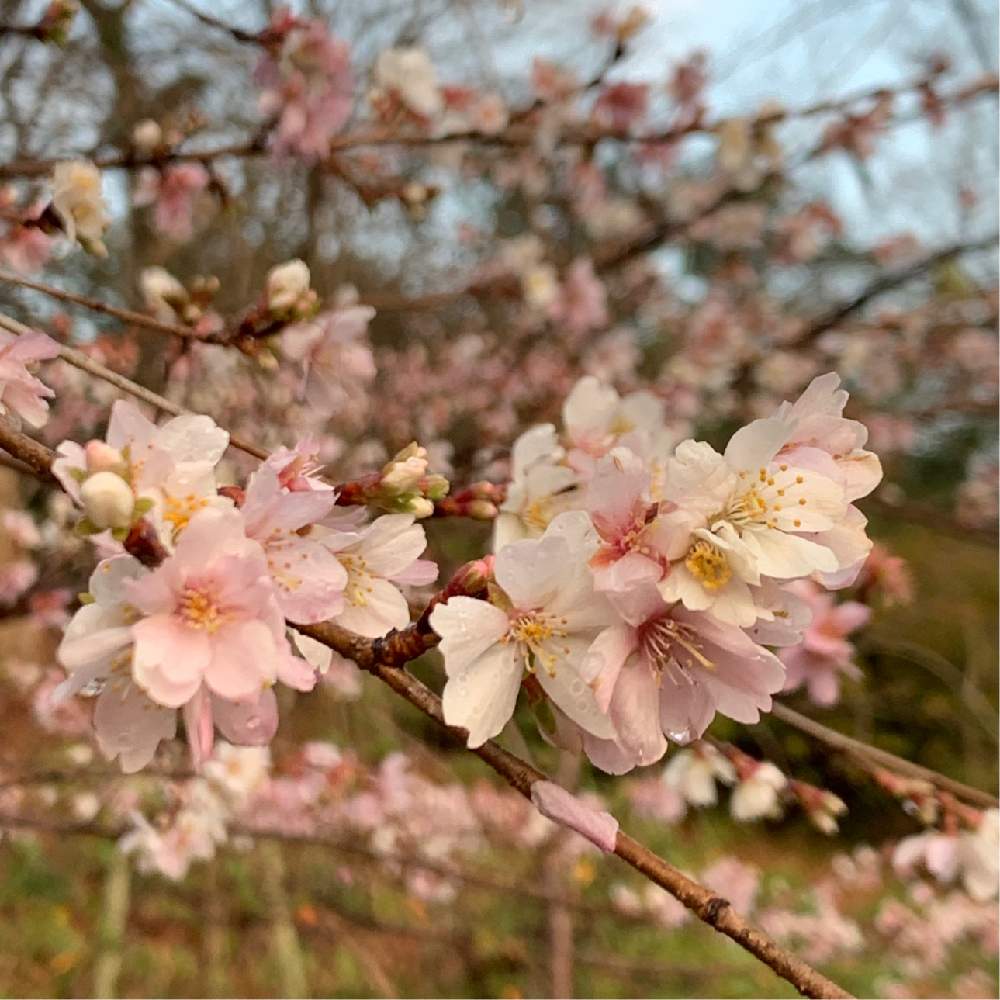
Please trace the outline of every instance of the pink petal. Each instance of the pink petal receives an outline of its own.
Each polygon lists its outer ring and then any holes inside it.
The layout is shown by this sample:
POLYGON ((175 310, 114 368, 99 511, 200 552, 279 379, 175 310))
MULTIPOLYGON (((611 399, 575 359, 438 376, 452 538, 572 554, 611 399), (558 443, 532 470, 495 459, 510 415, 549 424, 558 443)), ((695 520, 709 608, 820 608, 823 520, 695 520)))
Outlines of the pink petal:
POLYGON ((604 811, 599 811, 587 805, 557 784, 546 780, 533 782, 531 789, 531 801, 543 816, 580 834, 603 851, 609 853, 615 850, 619 825, 615 817, 604 811))

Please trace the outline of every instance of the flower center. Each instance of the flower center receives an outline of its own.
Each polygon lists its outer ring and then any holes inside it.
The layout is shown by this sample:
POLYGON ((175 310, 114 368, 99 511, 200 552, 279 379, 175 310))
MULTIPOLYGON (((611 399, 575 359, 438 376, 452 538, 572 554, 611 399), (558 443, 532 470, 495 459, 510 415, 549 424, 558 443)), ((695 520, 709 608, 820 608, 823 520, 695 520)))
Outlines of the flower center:
POLYGON ((686 681, 691 679, 684 663, 678 659, 677 652, 682 651, 687 654, 686 665, 690 667, 692 659, 697 665, 711 671, 715 670, 715 664, 703 651, 703 646, 697 641, 695 631, 688 626, 665 616, 650 623, 644 627, 641 637, 642 650, 647 660, 659 671, 679 671, 686 681))
POLYGON ((500 641, 505 644, 513 642, 528 648, 534 665, 541 665, 553 677, 557 660, 556 649, 567 655, 571 652, 568 647, 545 646, 550 640, 567 638, 568 632, 566 628, 567 619, 538 612, 528 613, 516 613, 506 634, 500 641))
POLYGON ((224 609, 220 608, 213 598, 202 589, 195 587, 186 587, 182 593, 178 610, 180 615, 187 625, 213 634, 225 623, 227 615, 224 609))
POLYGON ((197 497, 193 492, 180 497, 169 494, 164 494, 163 509, 163 519, 173 527, 173 534, 175 538, 187 525, 193 515, 207 505, 208 501, 206 497, 197 497))
POLYGON ((726 585, 732 577, 732 572, 725 554, 719 549, 706 540, 700 539, 693 544, 685 557, 684 564, 691 574, 709 591, 717 591, 726 585))
POLYGON ((544 532, 552 518, 551 504, 548 497, 531 502, 525 509, 522 515, 522 519, 526 525, 539 532, 544 532))
POLYGON ((357 555, 338 553, 337 557, 343 566, 348 575, 348 582, 345 591, 345 595, 350 604, 355 607, 366 607, 368 603, 368 597, 373 591, 371 584, 372 576, 363 557, 357 555))

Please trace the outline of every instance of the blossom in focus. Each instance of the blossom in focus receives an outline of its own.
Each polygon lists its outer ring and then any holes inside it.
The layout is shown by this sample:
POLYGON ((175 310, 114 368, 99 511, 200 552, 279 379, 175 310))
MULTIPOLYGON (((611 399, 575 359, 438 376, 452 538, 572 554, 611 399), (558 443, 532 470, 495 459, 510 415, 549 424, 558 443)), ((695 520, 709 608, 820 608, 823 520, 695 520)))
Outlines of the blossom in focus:
MULTIPOLYGON (((170 549, 192 516, 205 508, 230 509, 233 501, 217 493, 215 468, 228 444, 229 436, 208 417, 195 415, 178 416, 158 427, 146 418, 133 403, 119 400, 113 406, 105 442, 91 441, 85 447, 67 440, 58 446, 52 471, 68 494, 83 507, 83 489, 90 478, 102 474, 119 476, 137 498, 132 513, 147 513, 163 544, 170 549)), ((122 496, 116 502, 120 510, 126 507, 122 496)), ((92 530, 99 530, 99 526, 93 523, 92 530)))
POLYGON ((123 555, 100 562, 91 576, 88 586, 89 601, 75 613, 65 630, 56 656, 69 675, 56 692, 56 700, 61 701, 78 692, 96 692, 94 727, 98 745, 108 759, 120 758, 122 769, 127 773, 138 771, 151 760, 161 740, 173 739, 176 729, 176 711, 155 703, 134 683, 131 670, 132 640, 131 626, 139 614, 126 595, 126 584, 149 573, 134 557, 123 555))
POLYGON ((417 47, 396 47, 381 52, 376 61, 374 72, 374 81, 377 89, 395 97, 410 111, 425 119, 434 118, 443 108, 443 99, 438 85, 435 67, 424 50, 417 47))
POLYGON ((204 510, 194 515, 179 537, 175 552, 153 572, 126 585, 127 596, 141 617, 131 629, 135 644, 132 669, 136 683, 158 704, 176 708, 190 701, 204 683, 211 692, 230 701, 256 701, 262 689, 287 676, 291 654, 284 631, 284 622, 271 583, 265 553, 259 544, 245 536, 243 518, 235 511, 204 510))
POLYGON ((493 545, 495 551, 516 540, 540 536, 554 517, 567 508, 569 499, 567 492, 576 482, 577 478, 572 470, 559 463, 564 453, 558 444, 554 427, 550 424, 535 426, 523 434, 514 443, 511 458, 511 480, 507 488, 506 496, 495 523, 493 545))
POLYGON ((540 539, 526 539, 504 546, 497 555, 494 570, 498 592, 495 603, 459 596, 437 606, 431 614, 431 625, 440 637, 447 678, 443 696, 445 722, 468 729, 468 745, 475 748, 499 733, 513 714, 524 671, 529 669, 551 701, 586 732, 605 740, 616 736, 609 718, 602 712, 581 672, 584 659, 599 629, 611 619, 606 599, 594 592, 585 564, 594 548, 593 532, 585 515, 576 511, 555 518, 540 539))
POLYGON ((283 616, 295 622, 314 622, 334 617, 343 610, 348 574, 342 565, 323 543, 322 531, 310 527, 328 515, 337 501, 334 491, 307 490, 294 492, 283 489, 277 471, 264 463, 250 477, 241 509, 247 536, 260 544, 266 554, 268 568, 275 590, 275 595, 283 616))
POLYGON ((45 424, 48 418, 49 406, 46 400, 56 394, 29 371, 28 365, 34 366, 37 362, 57 357, 59 353, 59 345, 46 335, 34 331, 20 335, 16 335, 0 329, 0 414, 12 414, 35 428, 45 424))
POLYGON ((398 586, 404 585, 421 586, 432 582, 437 574, 436 564, 420 558, 426 547, 424 528, 414 522, 413 515, 389 514, 377 518, 369 525, 356 532, 330 532, 324 543, 346 572, 345 606, 335 619, 339 625, 361 635, 372 638, 383 636, 391 630, 404 628, 410 621, 409 606, 398 586))
POLYGON ((90 253, 99 257, 107 257, 107 250, 102 238, 109 221, 106 204, 102 196, 101 175, 97 167, 89 161, 71 161, 57 164, 54 169, 52 183, 53 187, 52 208, 60 220, 67 237, 78 242, 90 253))
POLYGON ((772 706, 771 696, 783 687, 784 669, 775 655, 752 641, 743 630, 675 605, 665 605, 655 586, 646 585, 614 597, 613 603, 625 620, 602 633, 592 648, 587 678, 602 709, 609 712, 617 734, 617 754, 608 747, 608 758, 604 763, 588 750, 593 761, 615 772, 657 760, 666 749, 665 735, 683 743, 702 736, 717 711, 740 722, 753 723, 772 706))
POLYGON ((853 662, 855 650, 847 636, 868 623, 872 612, 866 605, 851 601, 836 604, 832 595, 823 591, 809 579, 791 582, 788 587, 810 606, 812 617, 801 643, 782 649, 779 655, 786 668, 785 690, 794 690, 805 685, 812 701, 819 705, 828 706, 835 704, 839 697, 840 678, 842 674, 857 678, 861 673, 853 662))

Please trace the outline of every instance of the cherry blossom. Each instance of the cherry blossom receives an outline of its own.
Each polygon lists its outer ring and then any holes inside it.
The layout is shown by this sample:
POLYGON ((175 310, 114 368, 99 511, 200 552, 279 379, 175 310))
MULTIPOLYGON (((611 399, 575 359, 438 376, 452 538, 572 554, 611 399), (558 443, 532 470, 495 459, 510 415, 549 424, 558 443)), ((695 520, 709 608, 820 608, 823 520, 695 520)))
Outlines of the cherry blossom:
POLYGON ((234 511, 205 510, 195 514, 181 534, 175 551, 160 567, 126 587, 130 599, 141 616, 132 628, 135 645, 132 668, 135 681, 155 702, 176 708, 190 701, 204 682, 210 691, 226 700, 245 701, 258 698, 262 689, 280 678, 294 677, 286 663, 291 657, 284 629, 284 622, 271 585, 266 556, 261 546, 246 536, 242 518, 234 511))
POLYGON ((769 762, 765 761, 756 763, 741 779, 734 790, 730 802, 731 813, 735 819, 742 821, 751 821, 764 818, 779 819, 783 810, 781 794, 788 785, 788 779, 777 767, 769 762))
POLYGON ((60 220, 67 237, 78 242, 90 253, 99 257, 107 257, 107 249, 103 241, 103 234, 109 222, 106 204, 103 200, 100 171, 91 162, 81 160, 61 163, 54 168, 52 183, 53 188, 52 208, 60 220))
POLYGON ((183 163, 145 171, 141 176, 132 201, 139 206, 153 205, 153 220, 155 228, 165 236, 178 242, 186 242, 191 238, 195 227, 195 211, 197 200, 211 182, 211 175, 201 163, 183 163))
POLYGON ((853 662, 854 647, 847 637, 868 622, 872 612, 866 605, 853 601, 836 604, 831 594, 822 591, 811 581, 803 580, 790 583, 789 588, 810 606, 812 617, 800 644, 787 647, 778 654, 786 668, 785 690, 794 690, 805 685, 812 701, 825 706, 835 704, 839 697, 840 675, 857 678, 861 674, 853 662))
POLYGON ((262 112, 275 118, 274 147, 277 154, 292 154, 315 161, 328 153, 330 140, 350 118, 353 102, 353 77, 348 43, 330 34, 326 24, 320 19, 303 19, 291 16, 286 9, 274 13, 272 31, 279 41, 268 49, 257 69, 257 78, 262 87, 259 103, 262 112))
POLYGON ((443 100, 437 81, 436 71, 426 52, 418 47, 399 47, 383 51, 375 62, 374 79, 377 89, 394 97, 414 114, 424 119, 431 119, 443 110, 443 100))
POLYGON ((343 610, 336 615, 337 623, 359 634, 373 638, 384 635, 392 629, 405 627, 410 619, 408 603, 399 589, 400 585, 420 586, 432 582, 438 573, 435 564, 420 558, 426 546, 424 528, 414 523, 413 515, 391 514, 379 517, 369 525, 355 532, 334 532, 327 536, 324 543, 346 573, 346 584, 343 593, 346 600, 343 610))
POLYGON ((539 539, 526 539, 504 546, 497 555, 495 569, 499 604, 466 597, 455 597, 435 608, 430 623, 440 637, 448 677, 442 701, 446 722, 469 730, 468 746, 477 746, 499 733, 513 713, 524 670, 530 670, 548 696, 575 724, 600 739, 614 739, 614 730, 607 716, 601 711, 581 671, 586 653, 602 624, 608 623, 610 610, 604 598, 595 593, 584 565, 595 545, 587 516, 575 511, 555 518, 539 539))
POLYGON ((45 424, 48 418, 49 406, 45 400, 54 396, 54 392, 31 373, 28 366, 34 366, 40 361, 57 357, 59 353, 58 344, 43 333, 33 332, 16 335, 0 329, 0 414, 12 414, 35 428, 45 424))
POLYGON ((257 541, 263 547, 279 607, 284 617, 296 622, 313 622, 336 616, 343 610, 349 575, 344 567, 326 546, 321 532, 310 527, 328 515, 337 501, 334 491, 310 490, 290 491, 283 489, 277 472, 267 464, 263 464, 250 476, 241 510, 247 536, 257 541))
POLYGON ((709 743, 699 743, 689 750, 679 750, 671 756, 663 773, 663 779, 669 787, 676 789, 687 802, 694 806, 713 806, 718 800, 718 793, 715 786, 716 780, 730 786, 736 779, 736 770, 730 762, 709 743))

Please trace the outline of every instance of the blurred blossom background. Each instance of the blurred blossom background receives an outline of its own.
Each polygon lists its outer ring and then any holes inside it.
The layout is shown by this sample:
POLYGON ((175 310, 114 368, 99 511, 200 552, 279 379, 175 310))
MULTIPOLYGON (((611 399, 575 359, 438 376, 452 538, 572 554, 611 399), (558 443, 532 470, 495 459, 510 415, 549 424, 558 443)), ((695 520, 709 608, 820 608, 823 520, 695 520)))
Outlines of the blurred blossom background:
MULTIPOLYGON (((886 475, 862 506, 878 545, 856 586, 828 606, 814 593, 815 633, 787 662, 800 684, 787 703, 835 728, 986 790, 997 786, 997 8, 987 0, 648 0, 638 8, 579 0, 374 0, 293 4, 304 26, 267 45, 286 15, 268 0, 81 0, 75 5, 3 0, 0 14, 0 308, 269 450, 311 434, 334 482, 377 468, 415 439, 454 486, 508 476, 512 441, 533 423, 560 420, 562 402, 583 375, 664 400, 671 446, 693 435, 717 444, 827 371, 839 372, 886 475), (26 220, 45 200, 54 161, 82 158, 97 163, 109 214, 102 255, 68 249, 26 220), (5 280, 11 273, 199 331, 252 330, 238 350, 169 337, 5 280), (294 258, 306 262, 318 308, 260 329, 269 271, 294 258)), ((282 704, 282 729, 270 752, 224 750, 205 779, 228 804, 219 835, 178 745, 146 777, 126 780, 94 750, 85 705, 49 706, 59 634, 93 563, 63 497, 0 467, 0 994, 34 996, 794 996, 791 987, 575 836, 555 832, 428 723, 345 662, 332 664, 320 689, 282 704)), ((856 765, 770 716, 750 729, 719 718, 710 734, 732 751, 720 765, 703 749, 616 780, 559 757, 524 719, 517 748, 605 804, 651 844, 861 997, 997 996, 997 902, 924 839, 939 817, 921 814, 921 796, 870 781, 856 765), (741 753, 834 794, 848 806, 838 825, 823 805, 740 816, 741 753)), ((56 393, 44 441, 101 437, 116 390, 54 361, 43 376, 56 393)), ((426 521, 441 577, 489 548, 488 523, 426 521)), ((415 670, 435 687, 443 671, 433 652, 415 670)), ((231 482, 250 468, 229 455, 231 482)))

